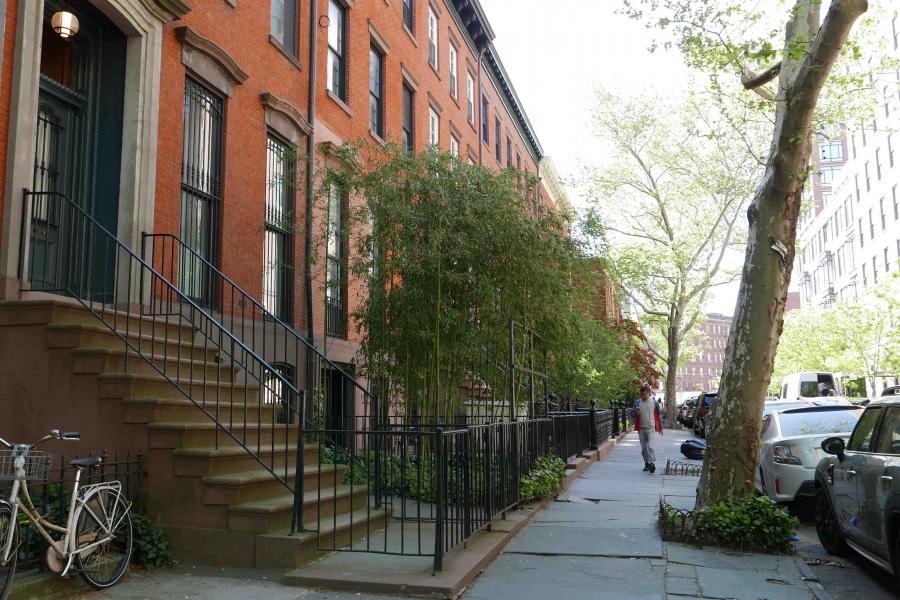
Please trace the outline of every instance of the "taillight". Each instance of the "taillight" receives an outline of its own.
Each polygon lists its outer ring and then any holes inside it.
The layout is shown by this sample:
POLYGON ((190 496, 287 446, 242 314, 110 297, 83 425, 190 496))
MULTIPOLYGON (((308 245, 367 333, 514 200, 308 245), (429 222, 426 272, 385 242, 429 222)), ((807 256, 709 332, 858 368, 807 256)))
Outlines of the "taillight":
POLYGON ((775 488, 776 494, 780 494, 781 493, 780 486, 780 481, 777 477, 775 480, 775 488))
POLYGON ((792 454, 790 446, 782 445, 773 447, 773 456, 774 462, 781 464, 801 465, 802 464, 801 460, 792 454))

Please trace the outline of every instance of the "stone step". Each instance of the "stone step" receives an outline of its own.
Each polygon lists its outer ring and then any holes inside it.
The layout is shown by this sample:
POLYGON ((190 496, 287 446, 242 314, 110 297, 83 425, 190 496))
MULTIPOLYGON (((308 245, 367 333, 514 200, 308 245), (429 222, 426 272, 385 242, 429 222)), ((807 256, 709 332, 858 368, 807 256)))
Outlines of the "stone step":
MULTIPOLYGON (((256 452, 274 451, 278 453, 284 453, 286 448, 297 444, 298 430, 297 425, 244 421, 236 410, 232 420, 225 411, 220 410, 218 427, 212 420, 191 422, 154 422, 148 424, 148 444, 150 448, 160 448, 185 449, 198 448, 202 449, 238 447, 242 444, 256 452)), ((215 417, 215 407, 207 405, 206 410, 215 417)))
MULTIPOLYGON (((233 382, 237 371, 237 367, 212 361, 204 361, 191 356, 179 357, 177 349, 174 354, 152 356, 148 353, 145 357, 153 359, 153 366, 143 357, 129 350, 127 357, 127 373, 157 376, 160 369, 170 377, 177 378, 181 377, 216 381, 217 380, 227 383, 233 382)), ((122 348, 80 347, 72 349, 73 363, 73 372, 79 374, 102 373, 126 373, 126 354, 123 343, 122 348)))
MULTIPOLYGON (((293 494, 287 493, 261 500, 231 505, 228 508, 228 526, 230 530, 264 533, 282 530, 290 527, 293 508, 293 494)), ((303 500, 303 524, 314 529, 317 522, 333 522, 334 516, 356 510, 365 509, 369 501, 369 488, 363 485, 347 485, 343 484, 305 492, 303 500)))
MULTIPOLYGON (((229 505, 263 500, 283 493, 286 486, 265 469, 230 474, 211 475, 202 478, 204 504, 221 505, 229 505)), ((345 465, 320 465, 316 463, 306 463, 304 467, 304 491, 331 488, 337 483, 341 483, 347 469, 345 465)), ((286 480, 289 486, 293 486, 296 478, 294 469, 288 469, 286 480)), ((284 471, 278 474, 284 476, 284 471)))
POLYGON ((37 324, 100 325, 107 328, 111 327, 124 334, 145 335, 156 336, 184 341, 193 341, 195 332, 194 327, 179 315, 150 317, 128 312, 99 304, 94 304, 91 311, 74 299, 61 297, 57 299, 48 299, 0 302, 0 326, 8 324, 24 325, 37 324))
MULTIPOLYGON (((179 398, 124 398, 121 402, 126 408, 125 423, 208 423, 212 420, 203 410, 190 400, 179 394, 179 398)), ((219 405, 219 414, 227 420, 229 415, 233 415, 236 422, 261 423, 274 423, 281 415, 280 405, 252 403, 233 403, 222 401, 219 405)), ((206 408, 212 415, 216 414, 215 403, 207 403, 206 408)))
MULTIPOLYGON (((241 473, 260 469, 260 462, 249 452, 235 443, 229 446, 221 445, 218 449, 212 446, 179 448, 173 449, 173 475, 183 477, 200 477, 241 473)), ((257 454, 263 463, 280 473, 288 475, 293 472, 296 459, 296 442, 285 446, 261 448, 257 454)), ((319 464, 319 447, 313 444, 305 444, 304 449, 304 463, 310 465, 319 464)))
MULTIPOLYGON (((291 535, 287 529, 272 533, 256 535, 256 568, 289 569, 297 568, 324 554, 318 550, 320 536, 328 548, 345 546, 356 540, 373 534, 386 528, 391 522, 386 509, 364 508, 355 511, 339 514, 336 519, 327 519, 322 522, 319 531, 307 531, 291 535)), ((309 523, 309 527, 315 527, 316 523, 309 523)), ((286 579, 284 583, 292 583, 286 579)))
MULTIPOLYGON (((98 321, 93 325, 51 323, 46 325, 48 336, 48 345, 51 349, 87 347, 99 347, 115 349, 122 349, 126 346, 124 340, 98 321)), ((215 362, 219 351, 217 347, 174 339, 167 339, 161 336, 154 337, 148 333, 139 335, 133 331, 126 337, 132 346, 144 354, 164 356, 174 355, 187 359, 215 362)))
POLYGON ((252 384, 220 382, 213 379, 208 380, 180 378, 174 380, 177 386, 160 375, 148 375, 112 373, 102 373, 97 376, 99 397, 115 399, 129 398, 177 398, 185 396, 178 390, 183 390, 197 403, 212 408, 213 413, 216 400, 237 403, 256 404, 259 385, 252 384))

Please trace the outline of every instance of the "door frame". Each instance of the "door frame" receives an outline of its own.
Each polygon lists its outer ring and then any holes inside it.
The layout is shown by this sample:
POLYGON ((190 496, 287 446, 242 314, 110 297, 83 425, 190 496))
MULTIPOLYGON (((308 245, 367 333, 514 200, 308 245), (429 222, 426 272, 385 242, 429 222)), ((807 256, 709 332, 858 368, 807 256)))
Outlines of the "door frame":
MULTIPOLYGON (((153 229, 159 94, 164 24, 181 17, 191 9, 181 0, 84 0, 105 14, 126 36, 125 88, 117 227, 118 237, 130 247, 138 247, 141 231, 153 229)), ((34 146, 37 121, 41 50, 45 0, 20 1, 16 18, 16 35, 12 74, 9 128, 2 226, 0 230, 0 299, 19 298, 22 289, 27 287, 27 273, 19 273, 19 265, 28 263, 29 238, 22 219, 31 212, 23 203, 23 190, 32 186, 34 146)), ((134 277, 131 290, 120 290, 120 297, 135 298, 140 282, 134 277)))

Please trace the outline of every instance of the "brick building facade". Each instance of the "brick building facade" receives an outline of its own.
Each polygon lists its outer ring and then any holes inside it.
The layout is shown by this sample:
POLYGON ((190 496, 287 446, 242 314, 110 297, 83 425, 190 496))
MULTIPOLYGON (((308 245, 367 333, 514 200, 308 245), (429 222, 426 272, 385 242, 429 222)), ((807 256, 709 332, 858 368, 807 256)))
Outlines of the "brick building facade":
MULTIPOLYGON (((420 152, 430 145, 495 170, 510 168, 535 176, 556 178, 491 40, 495 36, 478 0, 319 0, 312 6, 308 0, 39 0, 6 2, 0 92, 0 158, 9 157, 0 171, 0 298, 17 298, 29 273, 20 278, 20 258, 32 254, 23 213, 22 190, 36 187, 36 165, 46 163, 36 115, 62 110, 62 117, 86 124, 76 140, 61 136, 57 162, 84 160, 92 175, 76 190, 62 179, 55 185, 86 207, 129 248, 140 248, 143 233, 175 233, 254 297, 263 298, 299 331, 309 332, 342 363, 354 357, 353 328, 345 322, 360 294, 341 288, 326 299, 325 263, 312 267, 313 309, 306 304, 306 206, 313 206, 313 239, 325 221, 328 202, 320 199, 315 174, 328 162, 329 149, 350 141, 395 142, 420 152), (50 26, 51 15, 64 10, 76 14, 82 30, 64 40, 50 26), (273 170, 296 181, 292 189, 282 189, 272 177, 273 170), (334 315, 330 340, 325 344, 327 314, 334 315)), ((560 191, 540 184, 534 200, 559 210, 560 191)), ((321 239, 312 249, 316 256, 327 252, 321 239)))
POLYGON ((700 348, 700 352, 691 361, 685 361, 677 376, 677 392, 690 392, 717 389, 722 372, 726 350, 733 318, 719 314, 709 314, 704 322, 698 327, 699 333, 692 341, 692 346, 700 348))

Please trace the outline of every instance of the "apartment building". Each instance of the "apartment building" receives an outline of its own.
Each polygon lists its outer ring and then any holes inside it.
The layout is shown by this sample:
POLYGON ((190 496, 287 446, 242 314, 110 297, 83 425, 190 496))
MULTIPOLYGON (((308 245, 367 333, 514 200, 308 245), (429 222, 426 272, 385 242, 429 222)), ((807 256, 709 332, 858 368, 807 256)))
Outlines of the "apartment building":
MULTIPOLYGON (((900 265, 900 156, 897 152, 900 138, 896 132, 900 125, 900 72, 892 72, 872 81, 881 96, 874 118, 864 123, 848 124, 842 136, 819 140, 811 179, 806 198, 807 207, 799 220, 797 264, 795 272, 803 306, 821 306, 844 300, 852 301, 858 294, 879 284, 900 265)), ((895 15, 885 24, 889 29, 889 49, 900 57, 900 17, 895 15)))
POLYGON ((678 392, 690 392, 717 389, 723 368, 728 339, 733 318, 720 314, 712 313, 707 315, 703 323, 698 326, 698 331, 691 341, 693 347, 700 349, 698 354, 689 361, 685 361, 678 371, 676 387, 678 392))

